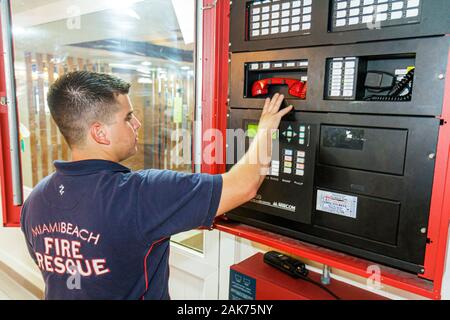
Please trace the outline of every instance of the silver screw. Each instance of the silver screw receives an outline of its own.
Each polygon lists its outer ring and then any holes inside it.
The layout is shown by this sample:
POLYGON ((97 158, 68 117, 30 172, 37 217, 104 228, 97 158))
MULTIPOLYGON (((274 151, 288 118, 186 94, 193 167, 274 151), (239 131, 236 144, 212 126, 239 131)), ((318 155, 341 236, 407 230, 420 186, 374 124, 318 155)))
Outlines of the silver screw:
POLYGON ((443 80, 445 78, 444 74, 439 74, 438 78, 440 79, 438 80, 443 80))
POLYGON ((423 234, 424 234, 428 231, 427 230, 424 226, 424 228, 421 228, 420 232, 423 234))
POLYGON ((431 160, 435 159, 435 153, 430 153, 432 154, 429 154, 428 158, 431 160))
POLYGON ((323 265, 323 272, 321 276, 321 283, 324 285, 329 285, 331 282, 331 278, 330 274, 331 270, 329 266, 325 265, 323 265))

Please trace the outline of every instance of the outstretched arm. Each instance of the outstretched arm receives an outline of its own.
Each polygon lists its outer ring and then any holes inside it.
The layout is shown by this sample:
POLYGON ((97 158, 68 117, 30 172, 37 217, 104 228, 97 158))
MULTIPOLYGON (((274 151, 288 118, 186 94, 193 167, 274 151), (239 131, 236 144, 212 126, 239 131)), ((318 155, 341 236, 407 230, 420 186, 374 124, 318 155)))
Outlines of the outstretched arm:
POLYGON ((236 164, 235 164, 230 171, 222 175, 223 183, 221 198, 218 209, 217 215, 223 214, 249 201, 254 198, 268 171, 272 156, 272 131, 278 129, 282 117, 292 109, 292 105, 280 111, 280 107, 285 96, 276 93, 271 100, 267 97, 259 123, 257 134, 244 157, 236 164))

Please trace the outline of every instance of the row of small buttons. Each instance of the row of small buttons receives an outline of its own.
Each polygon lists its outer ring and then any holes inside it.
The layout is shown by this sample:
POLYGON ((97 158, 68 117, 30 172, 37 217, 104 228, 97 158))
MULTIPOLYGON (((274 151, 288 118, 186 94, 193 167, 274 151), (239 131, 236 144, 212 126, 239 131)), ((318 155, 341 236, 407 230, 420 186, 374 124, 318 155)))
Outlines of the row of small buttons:
MULTIPOLYGON (((284 171, 282 171, 286 174, 292 174, 293 166, 293 161, 294 151, 290 149, 286 149, 284 152, 284 171)), ((304 151, 297 151, 297 156, 295 166, 295 174, 299 176, 304 176, 305 164, 305 155, 306 155, 304 151)))
POLYGON ((284 154, 284 171, 282 171, 286 174, 292 174, 292 164, 293 150, 289 149, 285 149, 284 154))
POLYGON ((330 76, 329 91, 328 93, 330 97, 352 97, 354 92, 356 60, 356 58, 352 57, 348 57, 346 58, 335 58, 331 61, 330 68, 330 76))
POLYGON ((305 159, 306 153, 303 151, 297 151, 296 171, 296 175, 300 176, 304 176, 305 163, 305 159))
POLYGON ((290 68, 298 68, 296 67, 304 68, 308 67, 308 61, 306 60, 301 60, 297 61, 283 61, 271 62, 251 63, 249 68, 252 71, 261 69, 265 70, 269 69, 290 68))
POLYGON ((413 18, 419 16, 420 12, 419 8, 420 4, 420 0, 378 0, 377 2, 374 0, 345 0, 343 1, 336 2, 335 25, 337 27, 352 26, 360 24, 364 24, 377 22, 397 20, 407 18, 413 18))
POLYGON ((299 134, 299 143, 300 145, 304 145, 305 143, 306 131, 306 127, 304 126, 300 126, 299 131, 300 131, 299 134))
POLYGON ((289 1, 281 3, 275 3, 257 7, 261 4, 271 3, 271 1, 255 2, 251 5, 251 15, 250 34, 252 37, 265 36, 271 34, 305 31, 311 29, 311 18, 312 8, 311 6, 312 0, 303 0, 303 7, 302 5, 302 1, 297 0, 295 1, 289 1))
POLYGON ((299 137, 299 143, 300 145, 304 145, 305 144, 306 132, 306 127, 304 126, 300 126, 299 132, 298 134, 293 130, 292 126, 289 126, 286 131, 283 131, 282 134, 290 144, 293 138, 297 137, 297 134, 299 137))
POLYGON ((305 151, 297 151, 297 166, 295 172, 296 175, 299 176, 304 176, 305 174, 305 159, 306 155, 305 151))
POLYGON ((279 176, 279 161, 272 160, 274 161, 271 162, 270 175, 275 176, 279 176))

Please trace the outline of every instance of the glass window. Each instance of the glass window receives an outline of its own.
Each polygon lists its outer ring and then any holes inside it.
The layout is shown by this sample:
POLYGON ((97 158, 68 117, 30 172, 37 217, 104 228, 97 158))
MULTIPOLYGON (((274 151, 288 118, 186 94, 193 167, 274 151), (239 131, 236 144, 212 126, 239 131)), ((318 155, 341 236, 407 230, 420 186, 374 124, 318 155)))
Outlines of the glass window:
MULTIPOLYGON (((54 171, 53 161, 57 159, 71 160, 70 150, 53 121, 46 102, 46 96, 49 86, 60 76, 73 70, 87 70, 114 74, 132 84, 130 95, 137 116, 143 124, 139 132, 139 152, 123 164, 135 170, 146 168, 169 169, 192 173, 192 141, 185 141, 183 133, 192 133, 195 118, 196 0, 111 0, 105 1, 25 0, 19 1, 13 0, 12 5, 13 32, 15 49, 15 67, 20 124, 23 180, 24 188, 32 188, 43 178, 54 171)), ((203 232, 197 231, 180 237, 179 241, 202 252, 203 232)))

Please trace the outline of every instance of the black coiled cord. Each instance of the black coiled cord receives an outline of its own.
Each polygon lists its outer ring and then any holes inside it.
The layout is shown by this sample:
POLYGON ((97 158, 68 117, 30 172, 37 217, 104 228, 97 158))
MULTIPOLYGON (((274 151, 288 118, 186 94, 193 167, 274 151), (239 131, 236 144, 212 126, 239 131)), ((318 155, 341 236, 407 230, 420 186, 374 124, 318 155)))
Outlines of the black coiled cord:
POLYGON ((410 86, 412 89, 413 78, 414 80, 415 69, 411 69, 402 79, 402 80, 395 85, 388 95, 391 96, 399 96, 406 87, 410 84, 412 84, 410 86))
POLYGON ((398 82, 386 96, 374 95, 368 97, 364 99, 365 101, 396 102, 406 102, 412 100, 412 90, 413 82, 415 71, 414 67, 403 77, 401 81, 398 82), (399 96, 409 85, 409 92, 405 95, 399 96))

